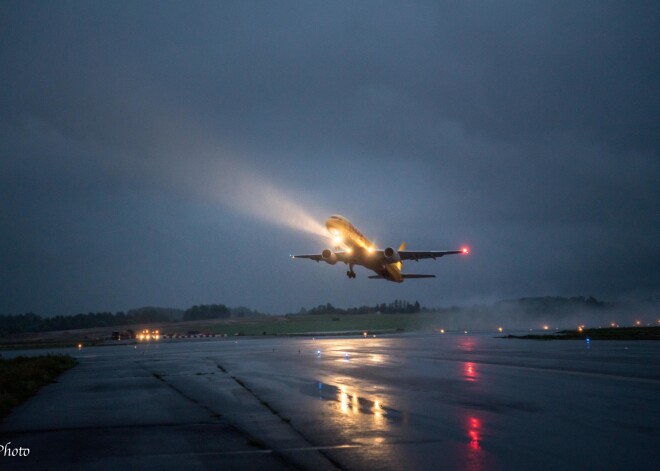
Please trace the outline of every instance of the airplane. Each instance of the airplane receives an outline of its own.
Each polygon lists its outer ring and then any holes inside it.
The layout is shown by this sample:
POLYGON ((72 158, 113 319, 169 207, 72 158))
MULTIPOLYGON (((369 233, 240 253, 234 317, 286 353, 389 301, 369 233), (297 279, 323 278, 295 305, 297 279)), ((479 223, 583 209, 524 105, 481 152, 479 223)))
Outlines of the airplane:
POLYGON ((404 241, 397 250, 389 246, 383 250, 376 249, 375 245, 370 241, 345 217, 338 215, 332 215, 326 221, 326 227, 333 238, 335 245, 335 251, 328 249, 323 250, 321 254, 301 255, 291 255, 292 258, 310 259, 318 262, 323 261, 331 265, 342 262, 348 265, 349 269, 346 274, 351 280, 357 276, 353 269, 354 265, 361 265, 377 274, 368 277, 371 279, 384 279, 389 281, 401 283, 406 279, 434 278, 435 275, 401 273, 402 261, 407 260, 435 259, 452 254, 469 254, 469 249, 437 251, 408 251, 404 241))

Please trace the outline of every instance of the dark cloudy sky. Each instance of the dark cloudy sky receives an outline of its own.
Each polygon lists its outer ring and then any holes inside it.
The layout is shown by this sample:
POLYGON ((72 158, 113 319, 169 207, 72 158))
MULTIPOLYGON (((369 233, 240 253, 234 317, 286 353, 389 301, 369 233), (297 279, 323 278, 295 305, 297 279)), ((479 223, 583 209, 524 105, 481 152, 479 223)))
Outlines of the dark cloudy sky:
POLYGON ((146 305, 180 307, 213 302, 279 313, 328 302, 345 307, 404 299, 434 306, 533 295, 593 295, 606 299, 659 295, 660 275, 660 2, 499 2, 39 2, 3 0, 0 9, 0 313, 36 312, 44 315, 131 308, 146 305), (437 274, 439 278, 399 284, 368 280, 364 268, 350 281, 343 267, 289 259, 291 253, 317 253, 328 245, 313 229, 331 213, 342 213, 382 247, 406 241, 409 249, 451 249, 469 244, 472 256, 406 264, 403 271, 437 274))

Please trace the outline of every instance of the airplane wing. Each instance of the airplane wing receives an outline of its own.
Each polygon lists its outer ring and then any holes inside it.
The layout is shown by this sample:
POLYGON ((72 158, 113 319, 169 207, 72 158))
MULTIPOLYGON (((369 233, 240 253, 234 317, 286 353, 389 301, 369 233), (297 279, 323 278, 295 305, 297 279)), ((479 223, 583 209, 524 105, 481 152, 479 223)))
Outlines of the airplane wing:
POLYGON ((318 262, 323 260, 322 255, 320 254, 310 254, 308 255, 290 255, 291 258, 301 258, 310 259, 318 262))
POLYGON ((442 257, 446 255, 457 254, 466 254, 468 253, 466 249, 461 250, 434 251, 399 251, 398 253, 400 256, 401 260, 413 260, 418 261, 422 259, 430 259, 428 258, 436 259, 442 257))
MULTIPOLYGON (((304 255, 290 255, 291 258, 299 258, 310 259, 316 261, 316 262, 325 261, 322 254, 306 254, 304 255)), ((337 256, 337 261, 342 262, 346 262, 350 254, 344 251, 333 252, 337 256)))

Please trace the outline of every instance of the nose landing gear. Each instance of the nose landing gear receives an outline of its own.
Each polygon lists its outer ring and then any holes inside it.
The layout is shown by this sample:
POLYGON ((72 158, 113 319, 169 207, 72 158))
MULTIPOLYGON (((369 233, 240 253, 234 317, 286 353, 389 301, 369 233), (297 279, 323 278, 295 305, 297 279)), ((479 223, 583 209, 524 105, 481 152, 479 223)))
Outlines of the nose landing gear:
POLYGON ((354 271, 350 270, 346 272, 346 273, 349 279, 350 278, 356 278, 356 273, 354 271))

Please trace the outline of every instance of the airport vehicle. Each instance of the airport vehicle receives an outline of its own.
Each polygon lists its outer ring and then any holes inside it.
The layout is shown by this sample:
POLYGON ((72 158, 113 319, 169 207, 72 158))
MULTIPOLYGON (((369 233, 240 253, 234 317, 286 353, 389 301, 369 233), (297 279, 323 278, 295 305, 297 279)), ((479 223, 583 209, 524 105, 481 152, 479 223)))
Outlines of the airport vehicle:
POLYGON ((389 246, 383 250, 378 249, 345 217, 338 215, 331 215, 326 222, 326 227, 333 239, 335 246, 335 251, 328 249, 323 250, 321 254, 299 255, 292 255, 291 258, 301 258, 310 259, 318 262, 323 261, 331 265, 342 262, 350 267, 346 274, 350 278, 357 277, 352 267, 360 265, 375 272, 371 279, 383 279, 395 282, 402 282, 406 279, 434 278, 435 275, 401 273, 403 260, 437 259, 446 255, 459 254, 467 255, 469 251, 466 247, 459 250, 431 251, 408 251, 404 241, 397 250, 389 246))

